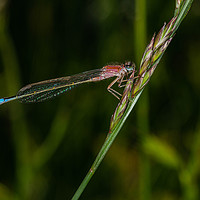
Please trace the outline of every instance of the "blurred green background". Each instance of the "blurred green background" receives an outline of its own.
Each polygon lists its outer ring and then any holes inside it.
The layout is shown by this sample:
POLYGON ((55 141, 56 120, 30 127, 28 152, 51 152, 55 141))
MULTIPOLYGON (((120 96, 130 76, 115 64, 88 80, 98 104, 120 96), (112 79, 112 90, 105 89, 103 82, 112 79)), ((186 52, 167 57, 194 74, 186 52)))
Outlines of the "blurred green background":
MULTIPOLYGON (((200 1, 195 0, 192 8, 182 24, 134 109, 98 170, 81 197, 88 200, 112 199, 119 200, 123 199, 140 200, 200 200, 200 194, 200 112, 200 1)), ((134 61, 138 66, 144 50, 154 32, 158 32, 165 21, 169 21, 173 15, 175 1, 153 0, 148 1, 140 0, 75 0, 25 0, 17 1, 0 0, 0 97, 15 95, 18 90, 26 84, 52 78, 70 75, 81 72, 102 67, 110 63, 122 63, 129 60, 134 61)), ((111 116, 118 103, 117 99, 107 92, 106 88, 111 80, 83 85, 66 94, 43 103, 31 104, 21 104, 17 101, 0 106, 0 200, 7 200, 18 199, 23 200, 70 199, 73 195, 89 169, 105 139, 109 126, 111 116)))

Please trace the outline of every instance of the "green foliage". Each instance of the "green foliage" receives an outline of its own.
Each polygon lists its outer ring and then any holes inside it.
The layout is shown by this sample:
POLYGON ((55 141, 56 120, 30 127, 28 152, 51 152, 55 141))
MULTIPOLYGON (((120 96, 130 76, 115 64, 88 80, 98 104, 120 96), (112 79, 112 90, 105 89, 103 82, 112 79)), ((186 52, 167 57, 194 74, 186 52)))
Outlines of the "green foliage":
POLYGON ((173 168, 177 170, 180 169, 182 162, 178 154, 174 148, 160 139, 153 136, 149 136, 145 138, 145 139, 142 146, 145 153, 151 157, 156 161, 159 163, 166 165, 168 167, 169 167, 173 168))
MULTIPOLYGON (((102 166, 91 183, 84 192, 82 199, 138 199, 142 200, 155 199, 183 199, 199 200, 200 165, 199 158, 200 135, 199 126, 199 80, 198 76, 200 35, 199 22, 199 6, 198 1, 194 2, 194 6, 177 33, 160 64, 159 68, 154 75, 148 85, 137 104, 134 115, 128 118, 133 108, 169 43, 174 36, 173 32, 166 36, 166 29, 172 26, 163 26, 160 33, 160 37, 153 38, 137 72, 138 78, 129 80, 121 100, 113 114, 110 129, 108 122, 118 102, 114 97, 107 93, 106 86, 110 81, 78 88, 67 95, 45 103, 30 105, 23 105, 16 102, 1 106, 0 115, 1 138, 0 143, 1 148, 0 155, 1 159, 0 168, 0 199, 4 200, 21 199, 70 199, 73 195, 97 153, 104 139, 106 130, 108 134, 104 144, 82 187, 78 194, 79 197, 102 160, 106 156, 102 166), (126 123, 118 140, 113 142, 123 125, 126 119, 126 123), (112 143, 114 147, 106 154, 112 143), (156 162, 157 168, 152 167, 156 162)), ((163 22, 171 18, 171 12, 174 1, 140 1, 134 2, 130 0, 118 1, 92 1, 84 2, 80 0, 74 1, 16 1, 10 2, 3 0, 0 6, 0 53, 1 57, 0 68, 0 96, 13 96, 22 86, 32 82, 73 74, 91 69, 99 68, 111 62, 122 62, 129 60, 139 62, 146 45, 153 33, 158 30, 163 22)), ((176 31, 192 2, 188 0, 176 1, 174 17, 170 25, 174 25, 176 31)))

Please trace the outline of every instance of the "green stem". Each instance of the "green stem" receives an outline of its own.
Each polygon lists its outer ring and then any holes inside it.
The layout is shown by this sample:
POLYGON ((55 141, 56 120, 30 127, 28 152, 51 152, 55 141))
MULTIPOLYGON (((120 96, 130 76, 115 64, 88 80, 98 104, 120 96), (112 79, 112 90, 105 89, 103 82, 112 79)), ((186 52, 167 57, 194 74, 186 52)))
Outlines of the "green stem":
MULTIPOLYGON (((92 166, 88 173, 81 184, 78 189, 74 195, 72 199, 75 200, 77 200, 80 196, 89 182, 92 177, 100 164, 108 151, 114 140, 121 129, 125 121, 135 105, 141 94, 143 90, 143 87, 138 94, 129 102, 127 107, 122 116, 119 120, 118 122, 113 129, 109 134, 99 153, 92 166)), ((177 26, 179 26, 181 22, 186 15, 186 14, 189 10, 192 2, 192 0, 184 1, 183 7, 181 9, 180 16, 178 16, 176 23, 177 26)), ((150 67, 151 68, 154 70, 153 66, 157 66, 165 51, 167 46, 166 46, 162 52, 163 53, 159 54, 159 58, 152 63, 150 67)), ((173 33, 174 34, 178 27, 176 27, 173 33)), ((149 79, 152 74, 151 73, 148 79, 149 79)), ((169 37, 168 40, 170 39, 169 37)))
POLYGON ((146 40, 147 36, 146 25, 146 0, 136 0, 135 4, 135 8, 136 12, 135 18, 133 26, 134 26, 134 46, 135 48, 136 62, 138 66, 145 48, 146 40))
MULTIPOLYGON (((30 180, 32 175, 31 172, 31 164, 29 146, 29 141, 30 141, 28 129, 26 121, 22 107, 19 103, 18 105, 11 104, 9 108, 9 112, 11 123, 13 139, 15 147, 16 159, 16 174, 17 178, 16 183, 16 192, 20 199, 28 199, 29 191, 30 187, 30 180)), ((1 11, 0 18, 0 50, 3 64, 4 68, 5 84, 7 87, 8 95, 10 95, 17 91, 19 87, 20 77, 19 68, 17 58, 13 44, 12 40, 9 35, 7 31, 5 13, 1 11)))
MULTIPOLYGON (((176 28, 174 29, 174 33, 176 32, 180 25, 182 21, 189 11, 192 3, 193 3, 193 0, 185 0, 185 3, 183 3, 182 7, 179 14, 178 13, 178 17, 174 25, 176 28)), ((175 15, 176 17, 176 13, 175 11, 175 15)))
POLYGON ((34 167, 38 170, 43 169, 41 168, 45 165, 55 152, 60 144, 62 142, 66 132, 67 126, 68 128, 68 123, 66 123, 70 120, 65 120, 69 117, 65 115, 67 114, 66 113, 64 109, 63 111, 63 107, 61 103, 56 114, 49 133, 42 145, 39 147, 37 149, 34 153, 32 158, 34 167))
MULTIPOLYGON (((145 48, 147 35, 146 26, 146 0, 136 0, 135 4, 136 10, 136 14, 134 24, 134 41, 136 60, 138 64, 141 59, 142 53, 143 53, 145 48)), ((141 200, 145 200, 150 199, 150 166, 148 157, 141 151, 140 152, 140 181, 139 179, 140 185, 140 193, 139 195, 141 200)), ((149 103, 148 96, 148 91, 147 89, 145 93, 144 93, 140 103, 138 106, 137 111, 137 120, 138 126, 142 135, 142 139, 143 138, 149 133, 148 106, 149 108, 148 101, 149 103)))
POLYGON ((122 127, 130 113, 134 107, 142 92, 141 90, 136 97, 132 100, 130 101, 124 114, 117 125, 115 127, 113 130, 113 132, 109 133, 102 147, 93 164, 91 168, 84 179, 76 192, 73 197, 72 200, 76 200, 79 199, 80 196, 84 190, 90 180, 94 174, 100 164, 108 151, 110 148, 112 144, 122 127))

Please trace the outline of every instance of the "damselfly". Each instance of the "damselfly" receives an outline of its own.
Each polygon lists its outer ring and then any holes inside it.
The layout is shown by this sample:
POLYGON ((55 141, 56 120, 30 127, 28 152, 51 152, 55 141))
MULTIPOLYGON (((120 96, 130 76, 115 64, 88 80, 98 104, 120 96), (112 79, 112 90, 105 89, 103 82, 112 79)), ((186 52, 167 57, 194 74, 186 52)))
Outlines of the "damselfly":
POLYGON ((16 96, 9 97, 3 98, 0 99, 0 104, 1 104, 15 100, 18 100, 23 103, 28 103, 41 102, 51 98, 55 97, 68 91, 80 84, 90 82, 95 82, 99 81, 113 77, 118 77, 112 81, 107 88, 108 91, 112 94, 119 99, 120 94, 111 87, 117 82, 119 83, 117 86, 122 87, 121 83, 124 81, 124 77, 135 70, 135 65, 130 62, 126 62, 125 64, 119 65, 109 65, 102 67, 104 68, 92 70, 80 73, 75 75, 69 76, 53 79, 43 81, 27 85, 19 90, 16 96))

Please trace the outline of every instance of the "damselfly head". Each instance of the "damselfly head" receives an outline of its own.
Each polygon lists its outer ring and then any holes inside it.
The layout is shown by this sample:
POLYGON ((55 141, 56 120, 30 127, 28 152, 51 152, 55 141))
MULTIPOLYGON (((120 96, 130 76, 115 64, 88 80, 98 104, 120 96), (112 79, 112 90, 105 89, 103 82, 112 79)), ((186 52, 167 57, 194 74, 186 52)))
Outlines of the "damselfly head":
POLYGON ((125 62, 124 66, 129 74, 130 73, 133 71, 134 71, 135 67, 135 64, 130 61, 126 62, 125 62))

